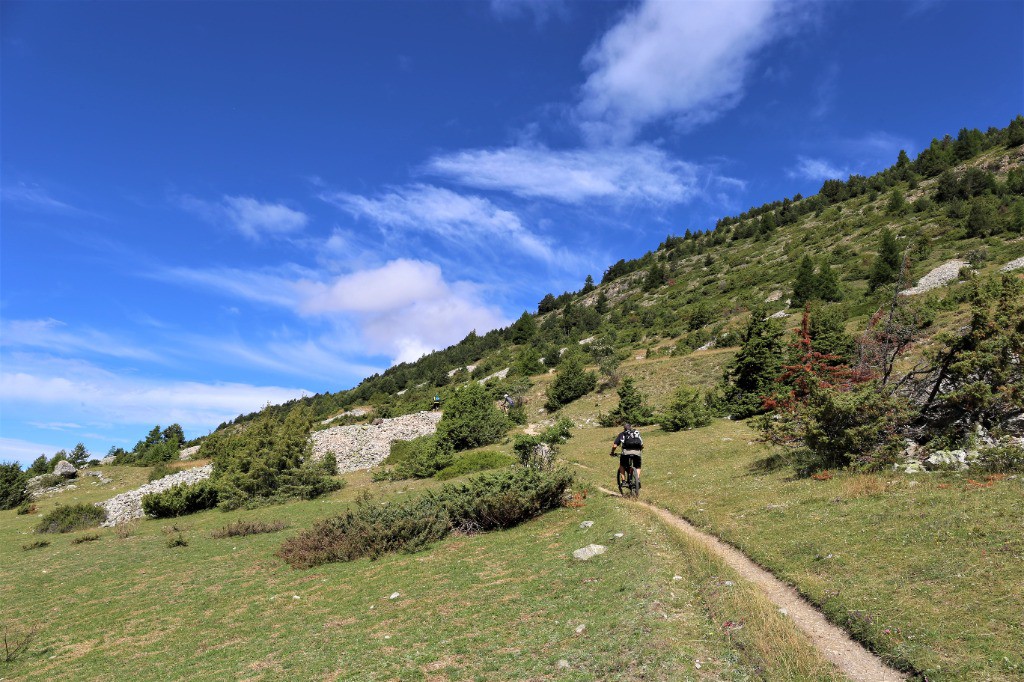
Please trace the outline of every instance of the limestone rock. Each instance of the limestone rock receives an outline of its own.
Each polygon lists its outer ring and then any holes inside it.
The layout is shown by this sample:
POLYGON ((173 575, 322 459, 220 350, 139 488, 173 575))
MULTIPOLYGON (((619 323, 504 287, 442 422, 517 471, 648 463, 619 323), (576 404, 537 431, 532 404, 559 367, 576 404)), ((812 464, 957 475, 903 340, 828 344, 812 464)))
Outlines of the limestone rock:
POLYGON ((169 475, 130 491, 118 495, 99 504, 107 513, 107 520, 100 525, 109 527, 131 520, 144 517, 141 502, 142 498, 145 494, 164 491, 181 484, 193 484, 206 479, 212 474, 213 465, 188 469, 169 475))
POLYGON ((390 454, 391 442, 398 440, 410 440, 434 433, 443 412, 428 411, 382 420, 378 425, 361 425, 339 426, 315 432, 311 435, 313 450, 312 458, 317 461, 330 451, 336 457, 338 474, 372 467, 381 463, 390 454))
POLYGON ((53 473, 64 478, 73 478, 77 476, 77 469, 69 462, 65 460, 60 460, 55 467, 53 473))
POLYGON ((605 553, 606 547, 602 545, 595 544, 591 544, 573 552, 573 557, 578 560, 588 560, 595 556, 605 553))

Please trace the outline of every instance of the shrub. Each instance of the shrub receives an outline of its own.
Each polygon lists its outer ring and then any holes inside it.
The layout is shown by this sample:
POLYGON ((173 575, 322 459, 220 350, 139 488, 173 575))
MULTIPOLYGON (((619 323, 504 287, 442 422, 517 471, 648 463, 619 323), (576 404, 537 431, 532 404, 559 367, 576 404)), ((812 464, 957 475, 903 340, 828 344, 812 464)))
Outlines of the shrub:
POLYGON ((72 544, 80 544, 99 540, 100 536, 96 533, 92 533, 77 537, 72 539, 72 544))
POLYGON ((510 456, 496 451, 469 452, 459 457, 451 464, 438 472, 433 476, 438 480, 447 480, 471 473, 510 466, 514 461, 510 456))
POLYGON ((26 487, 28 477, 27 473, 23 471, 18 463, 0 463, 0 510, 14 509, 27 500, 29 496, 26 487))
POLYGON ((257 534, 261 534, 277 532, 288 527, 287 523, 279 520, 271 522, 239 520, 231 523, 218 530, 212 532, 211 537, 218 539, 233 537, 242 537, 257 534))
POLYGON ((571 436, 572 421, 567 418, 563 418, 537 435, 516 435, 513 444, 513 450, 523 466, 531 468, 549 468, 552 463, 554 452, 560 444, 568 440, 571 436), (551 446, 545 457, 541 455, 541 449, 538 447, 544 444, 551 446))
POLYGON ((509 471, 477 476, 459 485, 447 484, 438 491, 408 500, 379 504, 368 497, 361 498, 355 507, 342 515, 319 522, 311 529, 286 541, 277 554, 293 567, 309 567, 332 561, 348 561, 362 557, 376 558, 386 553, 398 551, 412 552, 446 536, 453 530, 486 530, 510 527, 561 504, 561 498, 572 481, 572 474, 563 470, 546 472, 517 468, 509 471))
POLYGON ((44 548, 50 545, 50 542, 47 540, 35 540, 35 541, 22 545, 22 550, 27 551, 34 549, 44 548))
POLYGON ((180 532, 175 536, 171 537, 167 539, 166 545, 168 548, 183 547, 188 546, 188 542, 180 532))
POLYGON ((447 402, 443 416, 438 425, 437 434, 439 439, 448 441, 456 451, 479 447, 497 442, 504 438, 510 426, 509 420, 494 404, 486 388, 475 382, 471 382, 455 391, 447 402))
POLYGON ((64 477, 51 473, 39 475, 38 479, 34 485, 40 489, 61 486, 66 484, 68 482, 64 477))
POLYGON ((106 520, 106 511, 100 507, 89 504, 80 503, 66 506, 58 506, 43 517, 35 529, 37 533, 63 533, 75 531, 97 526, 106 520))
POLYGON ((708 406, 707 401, 701 394, 699 390, 683 386, 678 389, 660 421, 660 425, 663 430, 672 432, 703 427, 709 425, 712 420, 712 413, 708 406))
POLYGON ((597 378, 594 372, 585 371, 582 356, 578 350, 572 349, 565 353, 559 365, 557 376, 547 390, 547 401, 546 406, 548 410, 555 411, 592 391, 596 388, 597 378))
POLYGON ((17 515, 25 515, 34 513, 37 509, 37 506, 29 501, 24 501, 21 505, 17 507, 17 515))
POLYGON ((411 478, 428 478, 453 463, 454 450, 449 442, 434 435, 429 435, 406 441, 396 441, 392 443, 390 456, 383 463, 392 467, 383 469, 373 474, 375 480, 399 480, 411 478))
POLYGON ((166 476, 179 472, 179 470, 171 467, 167 462, 162 461, 153 466, 148 476, 148 481, 151 482, 158 480, 166 476))
POLYGON ((191 484, 182 484, 176 485, 162 492, 150 493, 143 496, 141 502, 143 510, 147 516, 155 518, 171 518, 185 515, 212 508, 218 504, 218 490, 210 481, 206 480, 191 484))
POLYGON ((970 468, 993 473, 1024 473, 1024 447, 1010 443, 1004 443, 999 445, 983 449, 979 452, 978 456, 971 464, 970 468))
POLYGON ((626 377, 618 387, 619 404, 607 415, 601 414, 598 419, 601 426, 613 426, 628 422, 632 425, 639 426, 649 425, 654 422, 653 411, 647 403, 646 397, 635 385, 634 379, 626 377))
POLYGON ((212 456, 215 470, 210 480, 217 489, 219 506, 226 510, 282 501, 293 498, 311 499, 342 487, 343 482, 328 475, 319 463, 312 461, 312 450, 308 437, 313 414, 308 406, 300 405, 289 412, 282 423, 277 422, 271 410, 265 409, 242 429, 228 433, 213 434, 204 440, 201 452, 202 456, 212 456))

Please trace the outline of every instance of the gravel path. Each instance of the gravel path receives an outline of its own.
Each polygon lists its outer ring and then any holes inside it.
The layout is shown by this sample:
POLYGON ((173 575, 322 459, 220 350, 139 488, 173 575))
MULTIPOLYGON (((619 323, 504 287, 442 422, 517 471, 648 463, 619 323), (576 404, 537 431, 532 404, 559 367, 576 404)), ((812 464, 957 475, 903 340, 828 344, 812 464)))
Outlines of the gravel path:
MULTIPOLYGON (((666 510, 644 502, 635 502, 654 512, 665 522, 699 541, 712 552, 721 558, 744 578, 752 582, 806 634, 814 646, 853 682, 894 682, 907 679, 902 673, 885 665, 880 659, 851 638, 845 631, 829 622, 822 613, 798 594, 796 590, 753 562, 737 549, 710 534, 704 532, 666 510)), ((599 488, 603 493, 619 496, 606 488, 599 488)))

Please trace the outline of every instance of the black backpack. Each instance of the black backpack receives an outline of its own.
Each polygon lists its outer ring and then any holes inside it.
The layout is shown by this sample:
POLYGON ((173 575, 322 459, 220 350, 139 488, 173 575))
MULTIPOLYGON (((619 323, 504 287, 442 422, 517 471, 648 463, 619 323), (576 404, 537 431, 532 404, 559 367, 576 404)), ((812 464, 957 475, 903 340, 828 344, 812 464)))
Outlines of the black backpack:
POLYGON ((621 443, 623 450, 643 450, 643 442, 640 433, 634 429, 624 431, 624 436, 621 443))

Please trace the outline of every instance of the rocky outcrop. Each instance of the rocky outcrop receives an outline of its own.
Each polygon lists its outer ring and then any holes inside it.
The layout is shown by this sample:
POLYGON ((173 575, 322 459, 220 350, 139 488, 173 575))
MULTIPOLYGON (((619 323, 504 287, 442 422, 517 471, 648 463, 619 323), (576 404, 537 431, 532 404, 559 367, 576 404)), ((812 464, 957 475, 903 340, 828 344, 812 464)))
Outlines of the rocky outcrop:
POLYGON ((420 412, 381 421, 380 425, 355 425, 334 427, 312 433, 313 460, 321 460, 329 451, 336 457, 338 474, 371 467, 381 463, 389 454, 392 441, 409 440, 434 433, 442 412, 420 412))
POLYGON ((933 269, 918 281, 916 286, 900 292, 902 296, 918 295, 948 284, 958 279, 962 269, 969 266, 969 262, 959 259, 953 259, 933 269))
POLYGON ((182 449, 179 452, 179 460, 189 460, 196 456, 199 451, 201 446, 198 445, 182 449))
POLYGON ((212 464, 206 466, 188 469, 169 475, 130 491, 118 495, 98 505, 105 509, 107 513, 107 520, 101 525, 105 527, 115 526, 120 523, 144 517, 141 502, 143 496, 149 493, 162 492, 177 485, 197 483, 210 477, 213 469, 212 464))
POLYGON ((1011 261, 1006 264, 1000 268, 1000 272, 1008 272, 1020 269, 1024 269, 1024 256, 1011 261))

